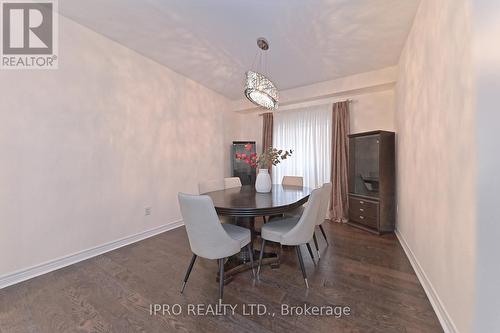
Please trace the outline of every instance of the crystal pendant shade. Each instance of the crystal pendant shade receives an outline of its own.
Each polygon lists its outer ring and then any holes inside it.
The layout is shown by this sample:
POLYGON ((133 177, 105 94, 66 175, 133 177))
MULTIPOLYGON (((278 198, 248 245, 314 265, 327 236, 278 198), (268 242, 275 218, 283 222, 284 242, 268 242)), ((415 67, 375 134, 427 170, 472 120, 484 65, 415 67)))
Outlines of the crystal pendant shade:
POLYGON ((245 95, 250 101, 259 106, 261 106, 267 109, 274 110, 278 109, 278 91, 274 84, 268 78, 261 74, 257 72, 251 71, 247 71, 246 74, 245 95))

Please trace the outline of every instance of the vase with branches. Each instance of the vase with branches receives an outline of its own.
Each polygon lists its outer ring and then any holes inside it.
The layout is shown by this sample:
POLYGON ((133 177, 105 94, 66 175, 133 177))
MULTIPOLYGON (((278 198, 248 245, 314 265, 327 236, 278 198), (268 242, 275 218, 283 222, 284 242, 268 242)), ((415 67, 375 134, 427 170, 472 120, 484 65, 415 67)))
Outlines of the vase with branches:
MULTIPOLYGON (((270 168, 279 164, 284 160, 292 156, 293 152, 292 150, 285 150, 272 147, 269 147, 264 150, 262 154, 258 155, 255 153, 236 153, 236 159, 242 160, 253 168, 259 168, 259 172, 257 176, 255 187, 257 192, 261 192, 263 193, 270 192, 272 187, 271 179, 269 173, 270 168)), ((253 149, 250 143, 248 147, 245 146, 245 150, 250 151, 253 149)))

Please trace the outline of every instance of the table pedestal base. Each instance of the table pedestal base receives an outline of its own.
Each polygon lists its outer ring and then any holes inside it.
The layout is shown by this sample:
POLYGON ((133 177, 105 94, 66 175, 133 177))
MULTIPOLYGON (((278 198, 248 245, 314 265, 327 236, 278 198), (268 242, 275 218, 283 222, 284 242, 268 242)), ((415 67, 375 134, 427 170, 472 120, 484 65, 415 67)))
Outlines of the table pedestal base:
MULTIPOLYGON (((248 250, 245 246, 241 251, 241 252, 231 257, 226 261, 224 269, 225 273, 225 284, 229 283, 233 279, 234 275, 251 270, 250 258, 248 250)), ((258 233, 255 228, 255 218, 251 217, 239 217, 235 220, 237 225, 250 229, 251 233, 251 240, 254 247, 253 255, 254 263, 254 269, 257 270, 258 262, 260 251, 254 250, 261 247, 255 247, 256 239, 258 233)), ((262 260, 262 266, 269 265, 274 269, 276 269, 280 267, 279 255, 275 253, 265 251, 262 260)), ((219 281, 219 274, 217 274, 216 280, 219 281)), ((253 274, 250 271, 249 274, 253 274)))
MULTIPOLYGON (((242 256, 242 252, 229 258, 225 264, 224 271, 224 283, 227 284, 233 280, 234 275, 247 271, 252 276, 250 260, 241 259, 244 257, 248 258, 248 253, 246 253, 246 256, 242 256)), ((269 265, 274 269, 278 269, 280 266, 280 260, 279 256, 275 253, 269 252, 265 252, 263 256, 262 262, 262 266, 269 265)), ((254 251, 254 268, 256 272, 258 265, 259 251, 254 251)), ((219 282, 219 274, 217 273, 216 281, 219 282)))

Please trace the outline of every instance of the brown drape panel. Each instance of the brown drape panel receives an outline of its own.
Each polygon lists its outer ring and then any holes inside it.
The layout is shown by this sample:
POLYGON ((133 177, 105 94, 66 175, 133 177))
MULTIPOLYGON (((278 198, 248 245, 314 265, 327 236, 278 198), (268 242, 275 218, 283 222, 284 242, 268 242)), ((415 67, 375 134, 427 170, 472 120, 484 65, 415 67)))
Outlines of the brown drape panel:
POLYGON ((350 128, 349 115, 349 101, 335 103, 333 106, 332 119, 332 141, 331 170, 332 192, 330 202, 330 219, 336 222, 346 222, 348 219, 348 151, 349 147, 347 134, 348 136, 350 128))
POLYGON ((273 114, 271 113, 266 113, 262 115, 263 119, 262 140, 262 150, 263 152, 267 149, 273 145, 273 114))

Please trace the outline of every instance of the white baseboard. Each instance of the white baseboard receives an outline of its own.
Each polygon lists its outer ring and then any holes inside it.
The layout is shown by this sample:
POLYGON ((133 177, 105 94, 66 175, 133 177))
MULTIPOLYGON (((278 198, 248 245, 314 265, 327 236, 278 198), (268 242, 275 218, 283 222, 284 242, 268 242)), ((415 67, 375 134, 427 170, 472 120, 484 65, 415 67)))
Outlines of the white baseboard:
POLYGON ((25 269, 2 276, 0 276, 0 289, 35 277, 79 262, 119 248, 142 240, 159 234, 179 227, 183 225, 182 220, 177 220, 161 226, 132 235, 88 249, 53 260, 25 269))
POLYGON ((445 333, 458 333, 457 329, 439 297, 431 282, 428 278, 408 244, 403 236, 396 228, 395 233, 409 260, 434 310, 443 329, 445 333))

